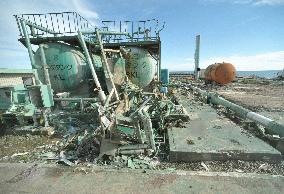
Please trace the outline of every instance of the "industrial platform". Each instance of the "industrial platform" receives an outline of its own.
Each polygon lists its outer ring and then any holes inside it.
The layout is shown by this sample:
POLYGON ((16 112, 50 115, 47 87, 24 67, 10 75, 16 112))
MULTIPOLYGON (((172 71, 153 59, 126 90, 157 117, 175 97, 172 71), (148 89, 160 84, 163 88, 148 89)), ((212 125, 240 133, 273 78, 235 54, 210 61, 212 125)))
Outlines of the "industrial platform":
POLYGON ((170 152, 170 161, 173 162, 182 161, 186 162, 191 161, 203 161, 226 160, 260 160, 273 163, 281 161, 281 153, 263 141, 249 134, 236 124, 224 116, 218 115, 215 109, 204 103, 200 104, 191 100, 182 99, 180 102, 186 109, 190 116, 190 122, 186 124, 184 128, 178 128, 174 127, 168 129, 170 152))

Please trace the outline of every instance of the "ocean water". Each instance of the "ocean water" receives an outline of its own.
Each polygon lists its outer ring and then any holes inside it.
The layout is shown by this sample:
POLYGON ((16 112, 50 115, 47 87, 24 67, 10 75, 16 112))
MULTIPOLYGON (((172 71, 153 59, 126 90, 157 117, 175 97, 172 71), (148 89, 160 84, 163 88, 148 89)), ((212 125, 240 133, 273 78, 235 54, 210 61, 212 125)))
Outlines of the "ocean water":
MULTIPOLYGON (((277 77, 277 73, 283 71, 281 70, 265 70, 263 71, 237 71, 237 76, 256 76, 264 78, 268 78, 268 79, 277 77)), ((191 73, 192 75, 193 71, 172 71, 169 73, 191 73)))
POLYGON ((253 76, 251 75, 265 78, 273 78, 277 77, 277 73, 282 71, 280 70, 267 70, 263 71, 237 71, 237 75, 240 76, 253 76))

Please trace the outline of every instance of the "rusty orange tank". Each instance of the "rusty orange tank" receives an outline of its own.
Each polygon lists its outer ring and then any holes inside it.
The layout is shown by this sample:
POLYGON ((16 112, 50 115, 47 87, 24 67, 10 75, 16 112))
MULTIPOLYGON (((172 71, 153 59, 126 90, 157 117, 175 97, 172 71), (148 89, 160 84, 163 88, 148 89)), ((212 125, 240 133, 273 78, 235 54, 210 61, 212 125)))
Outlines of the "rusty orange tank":
POLYGON ((211 65, 207 67, 204 73, 205 75, 205 79, 209 81, 214 81, 222 85, 229 83, 235 79, 236 75, 236 70, 234 66, 232 64, 222 62, 224 63, 216 63, 211 65))

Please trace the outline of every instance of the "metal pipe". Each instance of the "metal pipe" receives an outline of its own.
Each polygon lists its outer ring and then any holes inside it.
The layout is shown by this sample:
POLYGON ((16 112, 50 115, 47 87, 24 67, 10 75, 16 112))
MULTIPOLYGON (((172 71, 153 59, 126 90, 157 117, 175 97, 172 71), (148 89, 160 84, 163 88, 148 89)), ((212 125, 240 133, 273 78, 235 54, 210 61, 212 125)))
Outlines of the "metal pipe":
POLYGON ((149 146, 146 144, 136 144, 134 145, 126 145, 119 147, 119 150, 130 150, 143 149, 147 149, 149 146))
POLYGON ((104 50, 101 38, 100 33, 97 29, 96 32, 97 40, 101 49, 102 59, 103 59, 103 63, 107 71, 112 87, 114 90, 114 92, 116 100, 119 100, 118 91, 117 93, 116 87, 113 80, 113 76, 109 68, 106 56, 104 50))
MULTIPOLYGON (((109 31, 100 31, 98 32, 102 35, 123 35, 131 37, 129 33, 123 32, 109 31)), ((82 34, 92 34, 95 32, 91 31, 89 32, 82 32, 82 34)))
POLYGON ((106 108, 108 106, 114 92, 114 89, 112 89, 107 98, 105 102, 104 108, 106 108))
POLYGON ((38 70, 37 69, 33 69, 33 73, 35 77, 35 81, 36 85, 41 85, 42 83, 39 78, 38 74, 38 70))
POLYGON ((276 135, 279 135, 280 138, 284 137, 284 126, 281 124, 271 119, 257 113, 251 111, 243 107, 233 103, 221 97, 217 94, 212 92, 207 92, 193 86, 189 86, 192 90, 197 92, 204 97, 207 97, 208 102, 209 102, 216 105, 221 105, 233 111, 238 115, 241 117, 246 118, 259 124, 265 127, 266 128, 268 133, 276 135))
POLYGON ((104 103, 106 99, 106 96, 101 86, 96 73, 90 56, 83 37, 81 32, 79 30, 78 32, 78 38, 83 50, 87 61, 91 70, 92 75, 95 83, 98 89, 99 95, 99 97, 102 103, 104 103))
POLYGON ((47 65, 44 49, 44 45, 42 44, 39 45, 41 58, 43 65, 42 63, 43 67, 45 79, 45 83, 48 85, 51 85, 49 73, 47 66, 47 65))
POLYGON ((145 150, 144 149, 140 149, 138 150, 119 150, 119 154, 126 155, 130 155, 141 154, 145 153, 145 150))
POLYGON ((152 98, 151 96, 149 97, 143 102, 139 108, 132 113, 129 117, 134 117, 132 116, 136 115, 136 113, 142 110, 145 106, 152 98))
POLYGON ((103 49, 107 52, 109 52, 120 53, 120 50, 108 49, 103 49))
POLYGON ((196 38, 196 46, 194 58, 195 60, 195 69, 194 71, 195 79, 199 79, 199 60, 200 44, 200 35, 197 35, 196 38))
POLYGON ((82 113, 84 110, 84 105, 82 97, 80 100, 80 107, 82 113))
POLYGON ((80 100, 85 101, 97 101, 97 99, 95 98, 55 98, 52 100, 57 101, 82 101, 80 100))
POLYGON ((35 61, 32 48, 31 45, 29 37, 26 26, 26 22, 22 19, 20 21, 23 32, 23 33, 25 40, 25 46, 27 47, 30 59, 31 65, 33 69, 36 69, 35 65, 35 61))

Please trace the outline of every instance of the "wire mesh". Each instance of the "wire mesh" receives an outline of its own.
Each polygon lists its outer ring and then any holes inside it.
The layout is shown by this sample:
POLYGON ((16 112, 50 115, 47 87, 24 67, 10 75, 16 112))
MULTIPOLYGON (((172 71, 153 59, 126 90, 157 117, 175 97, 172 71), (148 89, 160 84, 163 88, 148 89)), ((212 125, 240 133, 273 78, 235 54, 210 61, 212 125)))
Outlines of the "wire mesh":
MULTIPOLYGON (((79 30, 83 31, 88 29, 95 28, 95 26, 93 25, 79 14, 75 12, 60 12, 62 13, 58 13, 36 14, 25 14, 13 15, 16 19, 19 28, 20 36, 23 36, 23 32, 21 27, 20 24, 20 20, 25 20, 28 24, 32 24, 37 26, 42 27, 54 32, 54 34, 72 34, 77 33, 78 29, 79 30)), ((36 28, 32 28, 31 26, 28 30, 28 34, 32 36, 41 36, 46 35, 46 36, 50 35, 50 33, 46 31, 36 28)))

